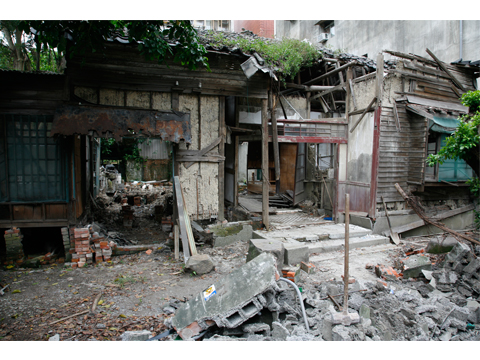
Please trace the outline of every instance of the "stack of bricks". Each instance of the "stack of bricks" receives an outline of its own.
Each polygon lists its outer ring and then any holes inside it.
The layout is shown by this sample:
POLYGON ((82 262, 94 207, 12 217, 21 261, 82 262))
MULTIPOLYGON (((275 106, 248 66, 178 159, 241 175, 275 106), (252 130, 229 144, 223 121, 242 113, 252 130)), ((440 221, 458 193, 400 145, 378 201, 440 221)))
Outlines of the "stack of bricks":
POLYGON ((22 264, 23 262, 24 255, 22 241, 23 236, 20 232, 20 229, 13 227, 13 228, 5 231, 4 237, 6 245, 6 260, 5 265, 15 264, 22 264))
POLYGON ((91 255, 90 242, 90 230, 87 228, 74 228, 70 230, 73 236, 73 240, 72 242, 74 247, 74 251, 72 253, 72 263, 73 261, 72 268, 79 267, 83 267, 87 262, 87 254, 91 255))
POLYGON ((67 227, 62 227, 61 230, 63 240, 65 257, 65 261, 70 262, 72 258, 72 254, 70 252, 71 246, 70 241, 70 237, 69 232, 67 227))
POLYGON ((103 261, 110 261, 112 253, 112 251, 111 247, 106 239, 102 236, 101 236, 96 232, 95 231, 92 235, 92 240, 94 248, 95 256, 95 260, 98 264, 99 263, 103 261))
POLYGON ((86 264, 100 263, 104 261, 110 261, 112 254, 112 249, 108 241, 102 236, 101 236, 91 228, 73 228, 70 232, 72 235, 72 244, 74 244, 74 249, 69 249, 72 257, 72 268, 82 267, 86 264), (92 255, 95 254, 95 257, 92 255))

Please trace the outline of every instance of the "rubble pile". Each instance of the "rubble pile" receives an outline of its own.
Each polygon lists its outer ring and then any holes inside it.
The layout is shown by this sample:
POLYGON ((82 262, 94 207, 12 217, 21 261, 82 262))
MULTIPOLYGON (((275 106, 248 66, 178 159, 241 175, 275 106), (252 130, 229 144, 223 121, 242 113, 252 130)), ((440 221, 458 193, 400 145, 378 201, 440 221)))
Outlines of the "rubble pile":
MULTIPOLYGON (((243 270, 229 275, 230 279, 215 285, 180 307, 168 307, 168 315, 174 314, 164 325, 178 332, 167 336, 165 340, 175 340, 179 336, 186 340, 225 341, 387 341, 430 341, 480 340, 480 259, 480 245, 473 248, 458 241, 447 255, 429 255, 422 249, 407 252, 396 263, 395 267, 369 264, 365 266, 378 276, 377 280, 350 279, 348 307, 348 313, 358 312, 360 323, 348 325, 338 324, 334 321, 334 315, 342 311, 344 290, 343 280, 325 281, 303 289, 301 296, 305 311, 301 306, 295 289, 277 278, 274 284, 266 282, 265 287, 259 287, 260 294, 247 298, 244 293, 237 293, 237 303, 232 303, 229 308, 221 309, 212 303, 212 310, 208 310, 208 302, 216 296, 225 296, 219 302, 223 307, 228 298, 228 293, 236 286, 235 282, 250 282, 250 287, 258 287, 258 282, 247 278, 250 272, 258 279, 264 278, 266 260, 258 261, 258 266, 246 264, 243 270)), ((305 280, 316 268, 311 268, 295 273, 285 266, 280 273, 302 288, 305 280)), ((277 263, 274 259, 269 266, 277 268, 277 263)))
POLYGON ((96 197, 93 215, 95 220, 111 227, 144 228, 149 228, 157 225, 155 221, 160 222, 167 219, 167 214, 171 215, 173 211, 173 193, 172 186, 166 184, 162 185, 155 183, 132 182, 124 185, 122 189, 117 189, 115 193, 111 196, 105 193, 101 193, 96 197))

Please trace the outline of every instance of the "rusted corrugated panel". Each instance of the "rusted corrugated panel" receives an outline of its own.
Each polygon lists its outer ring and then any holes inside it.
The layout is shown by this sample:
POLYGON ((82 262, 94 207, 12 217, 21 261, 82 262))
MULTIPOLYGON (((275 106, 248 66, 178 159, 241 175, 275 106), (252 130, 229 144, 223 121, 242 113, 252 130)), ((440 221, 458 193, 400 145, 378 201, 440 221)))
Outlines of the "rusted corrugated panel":
POLYGON ((106 137, 109 131, 116 141, 120 141, 122 137, 136 135, 144 137, 156 137, 168 141, 178 143, 182 140, 191 144, 191 135, 190 116, 188 113, 135 109, 106 107, 98 106, 78 106, 67 105, 56 108, 51 134, 70 135, 78 134, 87 135, 91 131, 96 132, 96 136, 101 137, 106 137))

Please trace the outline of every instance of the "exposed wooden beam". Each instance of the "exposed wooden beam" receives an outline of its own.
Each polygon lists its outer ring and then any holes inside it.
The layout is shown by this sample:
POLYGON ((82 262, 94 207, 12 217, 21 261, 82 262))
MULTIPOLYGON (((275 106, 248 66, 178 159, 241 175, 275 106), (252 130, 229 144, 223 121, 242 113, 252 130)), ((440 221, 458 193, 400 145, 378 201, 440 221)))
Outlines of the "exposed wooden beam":
POLYGON ((427 47, 426 51, 435 61, 442 70, 446 73, 447 73, 456 86, 464 92, 467 90, 463 87, 463 86, 458 80, 446 67, 427 47))
POLYGON ((345 86, 344 84, 339 84, 339 85, 332 87, 329 89, 313 96, 311 98, 310 96, 310 101, 311 101, 317 98, 327 95, 336 91, 340 91, 341 90, 346 91, 345 86))
POLYGON ((346 69, 351 66, 358 65, 359 63, 355 60, 353 61, 343 65, 320 76, 306 82, 302 85, 309 85, 317 83, 322 80, 338 73, 346 69))
POLYGON ((368 106, 363 112, 361 116, 357 121, 352 127, 350 130, 350 133, 352 133, 358 125, 363 118, 367 112, 369 112, 375 102, 376 102, 377 98, 375 97, 374 97, 368 106))

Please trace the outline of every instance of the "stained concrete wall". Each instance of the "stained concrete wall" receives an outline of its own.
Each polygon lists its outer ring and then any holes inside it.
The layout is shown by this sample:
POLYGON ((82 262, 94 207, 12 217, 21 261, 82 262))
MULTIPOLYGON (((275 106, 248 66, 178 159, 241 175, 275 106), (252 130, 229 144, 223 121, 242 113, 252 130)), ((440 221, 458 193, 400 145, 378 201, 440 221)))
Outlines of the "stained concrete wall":
MULTIPOLYGON (((461 20, 335 20, 335 35, 324 44, 327 47, 358 55, 368 54, 369 58, 375 59, 376 55, 383 50, 392 50, 407 53, 411 53, 430 58, 424 49, 429 48, 437 57, 446 62, 452 62, 462 57, 465 60, 480 60, 480 20, 462 20, 463 29, 461 38, 461 20), (463 55, 459 54, 461 44, 463 49, 463 55)), ((315 24, 318 20, 276 20, 276 38, 288 37, 302 40, 306 38, 315 44, 319 44, 316 40, 321 28, 315 24)))
MULTIPOLYGON (((218 163, 195 163, 187 170, 181 162, 179 169, 179 176, 183 190, 188 212, 195 219, 209 219, 213 215, 218 215, 218 163), (198 198, 197 195, 197 181, 198 185, 198 198)), ((191 124, 191 136, 192 142, 188 149, 193 150, 198 150, 207 146, 219 136, 219 96, 201 96, 201 128, 201 144, 199 144, 199 130, 198 95, 183 95, 179 96, 179 111, 189 113, 191 124)), ((107 89, 100 89, 98 97, 100 105, 123 106, 129 106, 147 109, 171 111, 171 94, 162 92, 128 91, 107 89), (150 94, 152 106, 150 106, 150 94)), ((92 103, 97 103, 97 89, 82 87, 75 87, 75 95, 92 103)), ((186 143, 182 142, 178 145, 180 149, 187 149, 186 143)))

